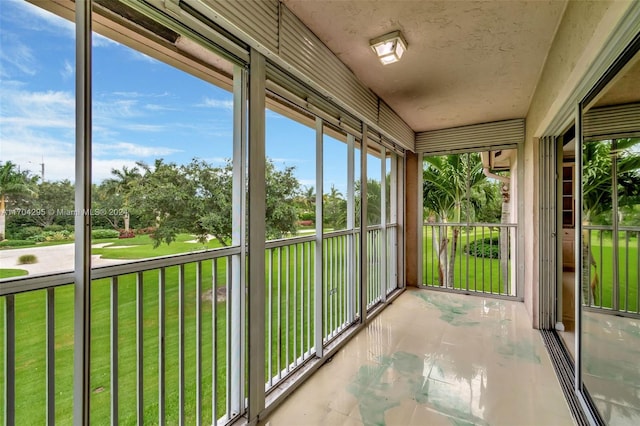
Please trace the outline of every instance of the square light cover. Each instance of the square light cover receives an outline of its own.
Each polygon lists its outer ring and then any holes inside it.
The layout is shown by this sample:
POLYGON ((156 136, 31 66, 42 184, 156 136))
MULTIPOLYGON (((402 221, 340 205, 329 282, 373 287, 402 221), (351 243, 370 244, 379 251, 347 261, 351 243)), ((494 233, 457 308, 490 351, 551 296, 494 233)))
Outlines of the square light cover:
POLYGON ((382 64, 386 65, 392 63, 399 61, 407 49, 407 44, 399 30, 376 38, 370 41, 370 45, 373 51, 375 52, 382 64))

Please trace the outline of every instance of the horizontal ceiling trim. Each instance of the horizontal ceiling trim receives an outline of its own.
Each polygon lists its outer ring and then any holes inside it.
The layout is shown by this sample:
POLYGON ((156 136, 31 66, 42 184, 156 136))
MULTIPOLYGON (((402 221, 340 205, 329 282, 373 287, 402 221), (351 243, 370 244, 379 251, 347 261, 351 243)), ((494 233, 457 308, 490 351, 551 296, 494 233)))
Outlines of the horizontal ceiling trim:
POLYGON ((330 102, 372 127, 377 129, 404 149, 415 150, 415 135, 412 129, 391 109, 380 111, 380 98, 360 82, 349 68, 298 18, 282 3, 276 0, 253 1, 201 0, 180 0, 180 4, 186 5, 193 10, 266 56, 268 60, 280 66, 293 76, 321 93, 325 101, 330 102))
POLYGON ((596 137, 602 138, 607 136, 612 137, 630 137, 640 134, 640 103, 635 103, 631 104, 619 105, 596 108, 590 110, 584 114, 583 123, 583 131, 584 137, 592 139, 596 137))
POLYGON ((514 119, 446 129, 416 133, 416 151, 422 153, 477 151, 491 149, 504 149, 516 147, 524 142, 525 134, 525 119, 514 119))

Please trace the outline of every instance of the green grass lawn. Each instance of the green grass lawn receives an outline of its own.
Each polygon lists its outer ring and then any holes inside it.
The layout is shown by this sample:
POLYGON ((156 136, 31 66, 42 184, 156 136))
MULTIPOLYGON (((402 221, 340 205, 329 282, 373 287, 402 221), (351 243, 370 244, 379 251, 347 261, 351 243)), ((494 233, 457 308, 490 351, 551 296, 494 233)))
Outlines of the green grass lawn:
MULTIPOLYGON (((638 238, 629 238, 628 247, 623 233, 621 233, 618 252, 619 275, 618 280, 619 284, 618 293, 618 310, 638 311, 638 304, 639 270, 640 260, 638 249, 638 238)), ((592 231, 591 248, 593 257, 596 263, 596 267, 591 269, 591 274, 598 273, 599 285, 596 290, 597 306, 613 308, 613 292, 614 274, 613 245, 611 236, 604 232, 601 240, 599 231, 592 231)))
MULTIPOLYGON (((16 329, 16 377, 17 389, 16 424, 45 424, 45 315, 46 291, 38 291, 15 295, 16 329)), ((92 292, 92 340, 91 363, 91 418, 109 419, 110 378, 110 307, 110 279, 93 281, 92 292)), ((136 275, 126 275, 119 278, 118 316, 119 320, 119 369, 120 421, 126 424, 135 423, 136 361, 136 275)), ((73 287, 66 286, 55 289, 56 339, 56 418, 59 424, 70 424, 72 417, 73 335, 73 287)), ((144 354, 144 382, 145 420, 153 424, 158 419, 158 271, 150 271, 143 274, 144 354)), ((178 267, 166 268, 166 385, 167 423, 177 424, 178 382, 178 267)), ((185 268, 185 330, 186 410, 188 423, 195 423, 195 332, 196 306, 195 264, 187 264, 185 268)), ((212 359, 212 302, 203 302, 203 361, 212 359)), ((217 332, 218 366, 225 366, 226 346, 225 322, 226 303, 217 303, 217 332)), ((203 362, 203 415, 206 422, 211 423, 212 373, 210 360, 203 362)), ((217 403, 218 415, 224 414, 226 371, 218 367, 217 403)), ((212 261, 204 261, 203 266, 203 292, 212 287, 212 261)), ((0 317, 4 319, 4 302, 0 306, 0 317)), ((3 341, 4 323, 0 328, 0 341, 3 341)), ((4 368, 0 372, 0 383, 4 382, 4 368)))
MULTIPOLYGON (((267 256, 267 298, 267 316, 271 312, 271 333, 267 333, 265 344, 272 363, 265 366, 267 379, 309 350, 314 344, 314 316, 315 286, 313 281, 314 243, 300 243, 277 249, 267 256)), ((45 422, 46 396, 46 340, 46 291, 42 290, 15 295, 16 329, 16 424, 41 424, 45 422)), ((212 379, 216 377, 216 416, 221 417, 226 411, 227 304, 203 301, 202 320, 203 352, 203 422, 212 423, 212 379), (217 372, 212 371, 212 315, 215 304, 217 319, 216 336, 217 372)), ((92 287, 91 418, 108 420, 110 416, 110 279, 94 280, 92 287)), ((119 421, 125 424, 136 423, 136 274, 122 276, 118 278, 119 364, 119 421)), ((56 419, 59 424, 71 424, 73 405, 73 286, 55 288, 56 419)), ((159 297, 158 270, 143 272, 143 293, 144 399, 145 423, 156 424, 158 416, 158 323, 159 297)), ((166 336, 166 412, 168 425, 177 423, 178 401, 178 286, 179 266, 166 268, 166 336)), ((195 423, 196 264, 185 265, 185 363, 186 377, 185 410, 187 424, 195 423)), ((128 248, 94 248, 92 253, 115 258, 135 259, 174 254, 204 247, 200 244, 187 243, 192 237, 182 234, 174 244, 154 249, 148 236, 100 241, 128 248)), ((330 288, 324 287, 325 309, 331 306, 333 316, 325 316, 325 321, 336 327, 344 321, 345 280, 336 278, 330 288)), ((203 293, 212 289, 213 261, 204 261, 202 272, 203 293)), ((0 353, 4 353, 4 320, 5 298, 0 299, 0 353)), ((225 260, 219 260, 217 268, 218 287, 224 286, 227 267, 225 260)), ((0 357, 0 384, 4 383, 4 357, 0 357)), ((344 252, 344 245, 332 254, 338 259, 344 252)), ((0 404, 4 399, 4 387, 0 385, 0 404)), ((325 323, 324 336, 328 335, 331 329, 325 323)), ((210 242, 207 247, 217 247, 217 242, 210 242)), ((5 420, 0 411, 0 423, 5 420)))
MULTIPOLYGON (((473 241, 492 236, 497 236, 498 232, 494 230, 491 235, 488 228, 484 228, 484 236, 480 230, 476 233, 466 234, 463 228, 459 236, 455 254, 454 279, 454 288, 485 292, 502 293, 503 289, 500 264, 500 260, 470 256, 464 253, 465 246, 473 241)), ((423 283, 430 286, 440 286, 438 252, 435 250, 431 232, 424 228, 423 233, 423 283)), ((452 235, 450 231, 448 237, 451 242, 452 235)))
POLYGON ((28 271, 20 269, 6 269, 2 268, 1 270, 0 268, 0 279, 28 275, 28 271))

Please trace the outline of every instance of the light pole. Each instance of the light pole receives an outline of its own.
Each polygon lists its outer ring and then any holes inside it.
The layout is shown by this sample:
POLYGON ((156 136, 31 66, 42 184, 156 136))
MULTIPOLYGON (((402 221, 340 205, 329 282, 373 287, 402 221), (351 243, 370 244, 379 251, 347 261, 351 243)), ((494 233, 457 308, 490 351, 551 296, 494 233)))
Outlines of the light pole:
POLYGON ((42 157, 41 163, 35 163, 31 161, 28 161, 28 163, 32 164, 36 164, 40 165, 41 169, 41 182, 44 183, 45 179, 45 164, 43 159, 42 157))

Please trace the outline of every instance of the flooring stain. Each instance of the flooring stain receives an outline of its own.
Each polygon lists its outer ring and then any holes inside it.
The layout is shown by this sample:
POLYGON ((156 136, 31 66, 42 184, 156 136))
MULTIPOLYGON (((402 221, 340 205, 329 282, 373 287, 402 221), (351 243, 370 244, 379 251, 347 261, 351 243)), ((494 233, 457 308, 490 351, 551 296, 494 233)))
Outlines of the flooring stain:
POLYGON ((462 400, 451 384, 430 379, 426 377, 424 360, 416 355, 406 352, 400 351, 387 356, 383 356, 379 358, 380 365, 365 365, 361 366, 352 382, 348 385, 347 389, 358 401, 360 413, 364 425, 371 426, 385 426, 385 415, 388 410, 401 404, 403 400, 411 399, 445 416, 455 425, 489 425, 481 418, 473 415, 468 402, 462 400))
POLYGON ((502 341, 497 343, 495 350, 502 356, 530 362, 540 364, 541 360, 534 345, 530 342, 526 341, 502 341))
POLYGON ((425 292, 412 292, 415 296, 420 298, 429 304, 437 308, 441 314, 440 319, 441 319, 454 326, 475 326, 480 323, 477 321, 472 321, 465 318, 469 312, 476 308, 474 305, 462 302, 457 302, 440 298, 433 298, 425 292))

